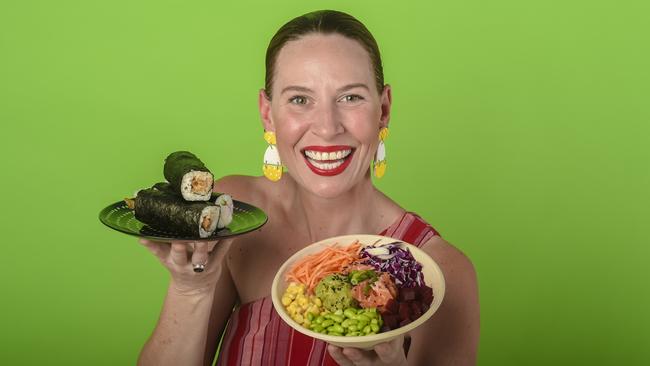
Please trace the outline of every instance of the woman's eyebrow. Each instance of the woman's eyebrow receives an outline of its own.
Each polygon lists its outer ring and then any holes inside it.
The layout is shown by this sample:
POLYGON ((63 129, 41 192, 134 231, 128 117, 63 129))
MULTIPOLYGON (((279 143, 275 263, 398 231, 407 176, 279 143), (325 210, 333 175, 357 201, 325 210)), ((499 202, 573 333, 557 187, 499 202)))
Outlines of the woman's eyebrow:
POLYGON ((367 90, 368 91, 370 90, 368 86, 366 84, 362 83, 352 83, 354 84, 349 84, 337 89, 337 93, 356 88, 363 88, 367 90))
POLYGON ((288 91, 308 92, 314 92, 310 89, 305 87, 292 85, 290 86, 288 86, 282 89, 281 94, 283 94, 288 91))
MULTIPOLYGON (((314 91, 306 87, 294 85, 290 85, 282 89, 281 94, 283 94, 288 91, 292 91, 312 93, 314 91)), ((356 88, 361 88, 365 89, 369 91, 369 87, 363 83, 351 83, 353 84, 348 84, 342 87, 338 88, 336 92, 340 93, 344 91, 356 88)))

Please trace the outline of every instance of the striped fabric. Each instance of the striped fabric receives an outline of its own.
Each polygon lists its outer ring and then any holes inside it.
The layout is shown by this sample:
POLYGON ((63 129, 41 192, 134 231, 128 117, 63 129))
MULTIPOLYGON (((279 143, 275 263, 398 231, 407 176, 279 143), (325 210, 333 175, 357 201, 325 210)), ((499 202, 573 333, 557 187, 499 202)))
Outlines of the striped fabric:
MULTIPOLYGON (((294 366, 333 366, 338 364, 329 355, 326 349, 327 344, 296 331, 284 322, 273 307, 270 295, 264 298, 242 305, 234 311, 229 322, 218 359, 216 365, 221 366, 259 365, 294 366)), ((407 211, 401 218, 380 234, 404 241, 419 246, 425 243, 433 236, 439 235, 437 231, 416 214, 407 211)))

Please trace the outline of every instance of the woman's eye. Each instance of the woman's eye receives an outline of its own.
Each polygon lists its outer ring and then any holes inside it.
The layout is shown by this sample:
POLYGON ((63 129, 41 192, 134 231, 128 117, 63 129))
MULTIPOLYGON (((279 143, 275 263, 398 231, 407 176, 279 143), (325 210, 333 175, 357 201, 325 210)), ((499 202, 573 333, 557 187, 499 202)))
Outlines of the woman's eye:
POLYGON ((343 101, 346 102, 355 102, 365 99, 359 95, 347 95, 340 99, 343 101))
POLYGON ((295 96, 289 99, 289 103, 303 105, 307 103, 307 98, 303 96, 295 96))

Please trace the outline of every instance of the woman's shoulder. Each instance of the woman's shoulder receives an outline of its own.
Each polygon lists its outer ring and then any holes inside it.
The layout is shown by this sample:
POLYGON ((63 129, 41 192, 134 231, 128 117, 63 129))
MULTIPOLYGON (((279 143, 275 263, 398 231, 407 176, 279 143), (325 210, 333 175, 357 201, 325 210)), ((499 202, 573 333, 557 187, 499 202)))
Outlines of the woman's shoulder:
POLYGON ((462 280, 470 280, 476 276, 474 265, 469 257, 462 251, 438 235, 435 235, 420 247, 428 254, 440 265, 444 273, 444 269, 452 270, 457 273, 463 273, 466 277, 462 280))
POLYGON ((268 180, 263 177, 259 177, 242 175, 231 175, 222 177, 215 181, 214 187, 214 191, 231 195, 234 199, 243 201, 254 204, 258 204, 265 201, 270 187, 268 187, 268 180))

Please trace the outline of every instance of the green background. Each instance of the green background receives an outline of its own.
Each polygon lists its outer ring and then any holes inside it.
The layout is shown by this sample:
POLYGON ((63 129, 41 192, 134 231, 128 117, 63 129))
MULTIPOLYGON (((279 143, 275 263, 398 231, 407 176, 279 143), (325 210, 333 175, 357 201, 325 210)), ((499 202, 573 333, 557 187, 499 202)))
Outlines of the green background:
POLYGON ((3 203, 1 216, 0 365, 132 365, 157 319, 168 279, 165 270, 135 239, 104 228, 96 217, 101 208, 161 178, 163 156, 176 149, 191 149, 217 174, 260 174, 264 143, 256 105, 257 91, 263 85, 265 48, 276 29, 293 17, 320 8, 334 8, 356 15, 375 35, 383 52, 386 80, 394 87, 394 105, 387 151, 390 167, 378 186, 402 205, 421 214, 473 260, 479 276, 481 309, 480 365, 641 365, 650 362, 649 234, 650 56, 649 4, 644 1, 368 1, 249 2, 187 1, 3 1, 0 5, 0 111, 3 203))

